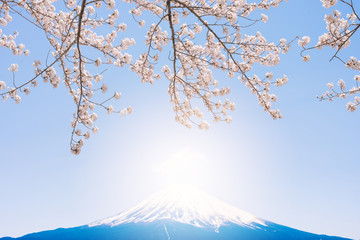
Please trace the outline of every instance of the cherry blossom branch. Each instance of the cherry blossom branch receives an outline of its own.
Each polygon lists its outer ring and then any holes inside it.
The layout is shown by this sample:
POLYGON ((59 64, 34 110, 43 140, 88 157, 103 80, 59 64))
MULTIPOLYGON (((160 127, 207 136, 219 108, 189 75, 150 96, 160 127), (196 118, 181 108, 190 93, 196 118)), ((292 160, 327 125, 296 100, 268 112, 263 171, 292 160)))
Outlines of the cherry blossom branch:
MULTIPOLYGON (((127 65, 139 76, 142 82, 152 83, 163 75, 170 81, 168 92, 176 114, 175 120, 188 127, 196 125, 201 129, 207 129, 209 125, 198 105, 198 101, 211 114, 215 122, 221 121, 232 122, 228 112, 235 110, 235 104, 225 97, 231 92, 229 87, 220 87, 223 83, 214 79, 213 70, 223 71, 230 79, 238 73, 240 79, 259 100, 260 105, 275 118, 281 118, 280 111, 271 109, 271 104, 277 100, 276 95, 268 93, 271 85, 281 86, 287 82, 287 76, 272 81, 273 73, 268 73, 263 77, 249 75, 253 64, 258 63, 264 66, 272 66, 278 64, 280 60, 279 54, 287 52, 290 46, 285 39, 281 39, 279 44, 270 43, 259 33, 253 36, 240 33, 246 28, 261 22, 266 23, 268 19, 266 15, 253 19, 249 15, 257 9, 267 9, 278 6, 283 0, 262 1, 258 3, 211 1, 197 1, 167 0, 153 2, 148 0, 123 0, 127 3, 136 5, 131 11, 134 21, 141 27, 146 26, 146 21, 140 17, 146 11, 152 13, 157 20, 150 23, 145 42, 145 52, 133 61, 129 49, 136 41, 132 38, 119 39, 120 32, 126 31, 126 23, 118 23, 119 13, 114 0, 82 0, 78 2, 71 0, 65 0, 55 7, 54 2, 42 1, 14 1, 0 0, 0 30, 14 19, 23 19, 43 31, 51 49, 45 59, 45 66, 42 70, 40 60, 34 60, 35 77, 23 83, 15 83, 15 73, 18 69, 18 64, 12 64, 9 68, 13 76, 13 88, 8 87, 4 81, 0 81, 0 94, 5 99, 10 98, 19 104, 21 92, 30 93, 29 86, 33 87, 37 85, 37 78, 41 78, 55 88, 64 84, 76 107, 71 124, 71 134, 70 147, 72 153, 79 154, 86 138, 98 131, 97 126, 92 126, 98 117, 94 109, 103 108, 108 114, 119 113, 124 116, 132 112, 132 107, 115 110, 110 101, 120 99, 121 93, 117 92, 103 99, 93 98, 108 91, 107 85, 103 83, 103 66, 123 67, 127 65), (171 68, 165 64, 160 63, 162 52, 166 47, 168 51, 171 68)), ((18 34, 6 35, 1 33, 0 45, 8 49, 15 55, 30 55, 24 44, 17 44, 15 40, 18 34)))
MULTIPOLYGON (((336 98, 346 98, 355 95, 354 100, 347 103, 346 106, 349 111, 355 111, 360 102, 360 96, 359 98, 360 90, 359 86, 360 78, 359 72, 360 70, 360 62, 357 58, 352 56, 346 61, 341 57, 339 57, 339 53, 345 48, 349 47, 351 43, 351 40, 360 27, 360 19, 355 8, 352 0, 349 1, 341 0, 339 1, 350 9, 349 13, 346 15, 346 19, 341 17, 341 13, 337 10, 333 10, 332 14, 325 15, 325 20, 328 32, 319 37, 318 43, 313 47, 304 47, 310 41, 309 37, 304 37, 307 41, 300 40, 298 44, 304 48, 300 55, 303 56, 304 61, 309 61, 310 57, 309 55, 305 56, 302 55, 303 52, 317 48, 318 49, 322 49, 322 47, 327 47, 336 48, 335 52, 329 61, 331 61, 335 58, 337 59, 346 66, 346 68, 354 70, 359 73, 354 76, 355 84, 350 90, 346 90, 346 82, 342 79, 338 80, 338 84, 340 91, 334 90, 334 83, 327 83, 329 90, 317 98, 321 101, 327 100, 332 101, 336 98)), ((325 0, 321 0, 325 8, 329 8, 336 5, 337 1, 325 0)))

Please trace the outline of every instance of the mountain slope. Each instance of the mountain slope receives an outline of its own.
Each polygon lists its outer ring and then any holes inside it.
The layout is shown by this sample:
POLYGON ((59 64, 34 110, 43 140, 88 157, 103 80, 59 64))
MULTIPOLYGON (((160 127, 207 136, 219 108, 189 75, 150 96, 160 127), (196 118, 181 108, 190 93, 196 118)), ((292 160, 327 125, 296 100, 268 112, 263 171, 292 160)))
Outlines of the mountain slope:
MULTIPOLYGON (((180 186, 174 186, 156 194, 132 208, 112 217, 83 226, 65 229, 59 229, 30 234, 15 239, 22 240, 153 240, 239 240, 237 239, 261 240, 346 240, 344 238, 313 234, 276 224, 262 219, 220 201, 204 193, 192 188, 180 186)), ((1 238, 0 240, 11 240, 15 238, 1 238)))
MULTIPOLYGON (((241 227, 237 225, 232 224, 220 227, 217 233, 213 229, 196 227, 192 225, 176 222, 169 220, 160 220, 149 223, 135 223, 121 224, 113 227, 107 226, 98 226, 94 227, 84 226, 73 228, 63 229, 59 229, 30 234, 15 239, 18 240, 170 240, 240 240, 328 240, 349 240, 344 238, 313 234, 305 232, 279 225, 274 225, 270 227, 254 229, 241 227)), ((0 240, 14 240, 14 238, 3 238, 0 240)))
POLYGON ((234 207, 196 189, 188 186, 176 185, 168 188, 156 194, 132 208, 117 215, 103 220, 92 223, 90 226, 106 225, 113 226, 125 223, 136 223, 140 222, 147 223, 157 220, 170 219, 177 222, 184 223, 199 227, 208 227, 216 229, 227 223, 233 223, 242 226, 253 228, 258 225, 262 225, 266 226, 265 221, 253 215, 234 207))

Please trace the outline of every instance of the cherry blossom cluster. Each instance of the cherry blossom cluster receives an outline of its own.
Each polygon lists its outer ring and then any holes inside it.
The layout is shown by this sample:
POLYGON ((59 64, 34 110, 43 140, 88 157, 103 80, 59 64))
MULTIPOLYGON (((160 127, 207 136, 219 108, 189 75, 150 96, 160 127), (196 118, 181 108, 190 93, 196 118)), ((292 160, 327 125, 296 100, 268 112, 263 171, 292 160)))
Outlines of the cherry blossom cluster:
MULTIPOLYGON (((331 60, 335 58, 341 61, 347 68, 357 72, 354 77, 355 85, 349 88, 346 87, 346 82, 342 79, 339 80, 336 88, 334 83, 327 83, 329 90, 317 98, 321 100, 327 100, 332 101, 336 98, 342 98, 344 99, 350 96, 354 96, 353 100, 347 103, 347 109, 352 112, 356 110, 360 102, 360 98, 356 95, 360 94, 359 82, 360 80, 360 62, 357 58, 352 56, 347 60, 343 60, 343 58, 339 56, 339 52, 343 49, 349 47, 351 43, 351 39, 360 27, 360 19, 354 5, 353 0, 340 0, 339 3, 349 11, 344 18, 340 11, 335 9, 329 14, 325 15, 325 20, 327 32, 320 36, 316 45, 317 46, 306 48, 305 44, 302 46, 299 40, 299 45, 305 48, 304 51, 315 48, 322 49, 324 46, 334 48, 336 51, 331 60)), ((333 7, 339 2, 336 0, 321 0, 323 7, 328 8, 333 7)), ((309 55, 303 56, 303 61, 309 61, 309 55)))
MULTIPOLYGON (((21 102, 21 93, 29 94, 31 88, 36 87, 40 79, 56 88, 64 84, 76 106, 71 123, 72 133, 70 146, 72 153, 79 154, 86 139, 99 130, 94 124, 98 117, 96 110, 103 107, 108 114, 119 113, 124 116, 132 112, 131 106, 118 111, 111 105, 111 101, 121 98, 121 93, 114 91, 102 100, 100 96, 108 94, 109 90, 104 80, 103 71, 110 67, 128 67, 139 76, 142 82, 152 83, 163 76, 169 81, 168 93, 176 115, 175 120, 188 127, 195 125, 202 129, 208 129, 210 125, 207 120, 207 115, 200 109, 207 109, 213 122, 223 121, 229 124, 232 120, 229 112, 235 110, 235 104, 227 96, 231 90, 223 81, 219 82, 215 76, 221 73, 227 77, 237 79, 247 87, 257 98, 260 106, 275 119, 282 117, 278 109, 273 109, 272 104, 277 101, 277 97, 269 91, 272 86, 279 87, 287 83, 288 79, 285 75, 275 79, 270 71, 263 76, 251 72, 255 63, 267 67, 277 65, 280 61, 280 55, 288 52, 291 42, 281 38, 279 43, 270 42, 259 32, 253 35, 246 34, 246 29, 254 25, 268 22, 269 18, 264 12, 273 7, 278 7, 283 0, 256 0, 252 3, 242 0, 195 0, 124 0, 125 3, 132 4, 133 8, 130 12, 139 27, 147 27, 144 53, 134 59, 130 53, 131 49, 136 43, 133 38, 120 38, 121 33, 127 29, 127 25, 119 20, 120 14, 114 0, 63 0, 0 0, 0 45, 10 50, 12 54, 29 56, 30 52, 23 43, 16 43, 17 32, 11 35, 6 35, 2 32, 13 19, 17 21, 24 20, 43 31, 51 49, 45 61, 33 60, 34 75, 24 82, 8 81, 0 81, 0 94, 4 100, 12 99, 17 103, 21 102), (145 23, 145 14, 150 14, 156 20, 145 23)), ((20 67, 15 63, 8 67, 15 81, 15 74, 20 67)))
POLYGON ((20 55, 24 54, 24 55, 28 56, 30 52, 29 50, 25 50, 25 45, 20 43, 21 44, 17 44, 15 40, 18 35, 18 32, 16 31, 12 34, 9 35, 3 34, 2 28, 6 27, 12 20, 13 19, 11 15, 10 14, 10 7, 2 2, 0 10, 0 26, 1 24, 0 33, 0 46, 3 47, 10 49, 14 55, 20 55))
MULTIPOLYGON (((278 109, 272 109, 272 103, 277 102, 277 97, 270 93, 270 86, 283 86, 288 80, 286 76, 273 80, 273 74, 269 73, 262 77, 250 73, 254 64, 260 64, 264 66, 274 66, 280 62, 280 54, 285 53, 289 50, 290 44, 284 38, 277 44, 270 42, 260 33, 253 35, 245 35, 246 28, 260 22, 267 23, 268 17, 264 14, 258 14, 258 18, 252 20, 249 15, 258 10, 265 10, 280 5, 281 0, 266 1, 264 0, 257 3, 248 3, 244 1, 228 1, 220 0, 210 1, 172 0, 168 1, 124 0, 135 5, 131 12, 136 19, 140 19, 144 12, 151 12, 160 19, 148 28, 145 44, 149 47, 134 63, 130 68, 141 77, 142 81, 151 83, 163 76, 169 80, 169 87, 168 91, 176 113, 175 120, 190 128, 195 124, 201 129, 208 129, 210 125, 206 120, 205 114, 201 110, 200 103, 211 113, 214 122, 223 121, 230 123, 232 118, 227 114, 235 109, 235 104, 225 97, 230 93, 230 87, 221 85, 214 75, 215 70, 224 72, 228 78, 237 77, 257 98, 260 104, 274 119, 282 117, 278 109), (170 49, 170 64, 162 65, 161 69, 156 68, 162 51, 166 48, 170 49)), ((138 20, 140 28, 145 25, 145 20, 138 20)))
MULTIPOLYGON (((21 102, 20 93, 30 94, 30 88, 38 85, 38 80, 41 79, 56 88, 64 84, 74 101, 76 107, 71 124, 73 129, 70 146, 72 153, 79 154, 84 143, 84 139, 88 139, 92 133, 96 133, 99 129, 94 124, 98 117, 95 111, 97 107, 104 108, 109 114, 116 112, 124 116, 132 112, 132 108, 128 107, 121 110, 115 110, 110 101, 119 99, 122 93, 114 92, 103 100, 93 100, 96 95, 106 94, 108 87, 103 81, 102 69, 106 66, 112 65, 116 67, 129 65, 132 61, 132 56, 124 51, 135 44, 135 40, 127 38, 119 39, 118 32, 126 31, 126 24, 118 23, 119 11, 115 9, 115 1, 111 0, 101 1, 90 1, 82 0, 80 4, 73 0, 67 0, 62 3, 55 0, 6 1, 2 0, 0 4, 0 37, 1 35, 0 46, 10 49, 14 55, 29 55, 30 51, 26 49, 24 44, 15 42, 18 33, 11 35, 3 35, 3 30, 13 18, 17 20, 24 18, 43 31, 51 47, 51 57, 48 57, 46 65, 42 65, 41 61, 33 60, 34 76, 25 82, 19 83, 12 81, 0 81, 0 93, 4 101, 10 98, 17 103, 21 102), (105 35, 99 33, 103 26, 110 27, 110 32, 105 35), (95 49, 98 54, 89 55, 90 49, 95 49), (104 11, 109 14, 104 16, 104 11)), ((18 64, 14 63, 8 68, 13 74, 18 71, 18 64)))
POLYGON ((341 78, 337 83, 339 90, 335 90, 334 83, 328 83, 327 86, 330 89, 320 96, 319 97, 320 100, 327 100, 332 101, 336 98, 341 98, 345 99, 350 96, 354 96, 354 99, 346 104, 348 110, 352 112, 355 111, 360 103, 360 96, 356 96, 360 94, 360 85, 359 87, 360 79, 360 60, 358 60, 354 57, 350 57, 350 58, 346 64, 345 64, 349 70, 350 69, 354 70, 358 72, 358 74, 354 76, 354 78, 355 86, 350 87, 352 88, 347 88, 345 81, 341 78))

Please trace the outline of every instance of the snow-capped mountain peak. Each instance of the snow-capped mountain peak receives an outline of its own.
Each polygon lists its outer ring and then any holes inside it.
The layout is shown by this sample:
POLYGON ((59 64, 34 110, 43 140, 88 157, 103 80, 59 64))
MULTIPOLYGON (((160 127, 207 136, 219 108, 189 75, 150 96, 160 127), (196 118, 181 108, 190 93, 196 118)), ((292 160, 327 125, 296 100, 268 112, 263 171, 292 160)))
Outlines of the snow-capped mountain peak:
POLYGON ((261 225, 266 226, 265 221, 230 205, 220 201, 215 198, 192 187, 181 185, 175 185, 167 188, 160 192, 155 194, 148 199, 140 203, 132 208, 112 217, 92 223, 88 226, 108 225, 113 226, 126 223, 152 222, 156 220, 163 220, 167 219, 182 223, 189 224, 199 227, 210 227, 216 229, 228 223, 233 223, 241 226, 245 226, 251 228, 258 228, 255 226, 261 225))
MULTIPOLYGON (((271 240, 351 240, 348 239, 315 234, 302 231, 260 219, 248 213, 220 201, 196 189, 185 186, 172 186, 156 194, 134 207, 115 216, 99 221, 93 223, 89 225, 70 228, 61 228, 53 230, 36 233, 32 233, 16 239, 21 240, 52 240, 56 239, 79 240, 116 240, 121 239, 144 240, 151 239, 208 240, 262 239, 271 240)), ((6 237, 0 240, 15 240, 14 238, 6 237)))

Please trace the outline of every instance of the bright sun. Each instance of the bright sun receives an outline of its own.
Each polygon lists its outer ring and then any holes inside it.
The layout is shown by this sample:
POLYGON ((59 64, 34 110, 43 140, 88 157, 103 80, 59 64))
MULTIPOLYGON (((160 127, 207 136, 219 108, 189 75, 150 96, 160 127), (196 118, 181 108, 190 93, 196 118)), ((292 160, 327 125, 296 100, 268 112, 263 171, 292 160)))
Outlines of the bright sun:
POLYGON ((197 186, 202 185, 206 182, 208 175, 208 166, 207 161, 204 155, 197 152, 192 151, 188 149, 184 149, 173 155, 169 158, 158 165, 154 166, 154 170, 163 175, 166 179, 169 184, 185 184, 197 186))

